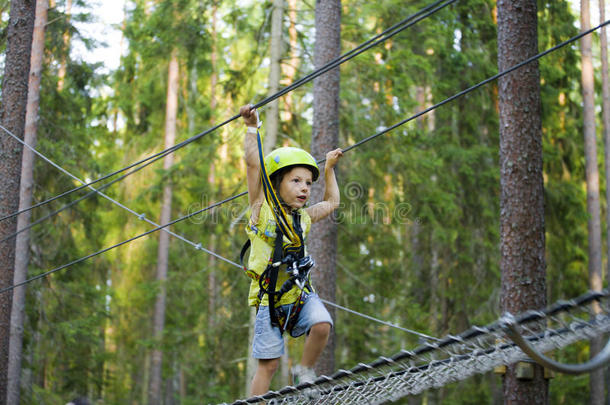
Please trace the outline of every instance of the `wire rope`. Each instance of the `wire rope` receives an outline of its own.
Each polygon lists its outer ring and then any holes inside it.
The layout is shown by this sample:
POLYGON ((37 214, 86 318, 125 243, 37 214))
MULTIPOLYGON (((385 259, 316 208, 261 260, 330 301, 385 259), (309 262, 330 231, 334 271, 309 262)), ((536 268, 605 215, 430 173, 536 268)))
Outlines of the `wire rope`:
MULTIPOLYGON (((290 91, 293 90, 292 86, 298 87, 328 71, 357 56, 369 49, 383 42, 409 27, 424 19, 429 17, 436 12, 458 0, 449 0, 444 2, 438 1, 428 6, 387 29, 381 33, 344 54, 329 62, 324 66, 318 69, 289 86, 281 90, 275 95, 270 96, 268 100, 263 100, 267 103, 272 101, 290 91)), ((257 104, 252 107, 257 108, 261 105, 257 104)))
POLYGON ((385 325, 408 333, 413 334, 425 339, 430 340, 441 341, 441 339, 426 335, 422 333, 409 329, 396 325, 390 322, 380 320, 358 312, 335 303, 328 301, 324 299, 320 298, 322 302, 334 307, 342 310, 349 313, 355 314, 366 319, 373 320, 380 323, 385 325))
MULTIPOLYGON (((52 212, 30 223, 22 228, 17 230, 13 233, 0 239, 0 244, 15 237, 25 231, 73 206, 95 194, 98 194, 112 202, 116 205, 122 206, 122 204, 101 192, 113 184, 138 171, 146 166, 140 166, 127 173, 108 182, 98 188, 97 189, 89 185, 87 187, 92 190, 88 193, 52 212)), ((81 184, 85 184, 85 182, 72 174, 55 163, 35 149, 31 146, 27 144, 9 130, 0 125, 0 128, 10 136, 47 162, 56 168, 81 184)), ((145 219, 145 215, 136 213, 139 219, 145 219)), ((157 226, 159 225, 153 222, 148 222, 154 225, 157 226)), ((125 207, 128 211, 132 211, 129 208, 125 207)))
MULTIPOLYGON (((108 251, 136 240, 186 219, 235 199, 246 194, 248 192, 243 192, 216 203, 210 206, 187 215, 162 225, 159 225, 152 229, 128 239, 122 241, 113 245, 77 259, 65 264, 35 276, 16 284, 0 289, 0 294, 10 291, 18 287, 23 286, 31 282, 45 277, 66 268, 82 262, 88 259, 99 255, 108 251)), ((195 247, 199 250, 203 250, 201 244, 196 244, 195 247)))
MULTIPOLYGON (((423 334, 373 317, 342 306, 326 300, 321 300, 329 305, 345 311, 396 329, 413 334, 429 340, 441 340, 434 337, 423 334)), ((181 235, 175 233, 163 227, 162 230, 197 249, 205 252, 233 266, 241 269, 240 265, 212 251, 205 248, 181 235)), ((23 141, 9 131, 6 132, 46 162, 54 167, 58 170, 79 182, 84 183, 82 180, 54 162, 27 143, 23 141)), ((110 201, 114 204, 154 226, 159 227, 155 222, 148 219, 142 214, 137 213, 130 208, 103 193, 98 189, 89 186, 93 192, 98 194, 110 201)), ((1 289, 0 293, 5 291, 1 289)))
MULTIPOLYGON (((580 33, 573 37, 516 65, 458 93, 433 106, 374 135, 367 137, 343 150, 348 151, 384 134, 397 127, 423 114, 441 106, 480 87, 489 82, 503 76, 556 50, 585 36, 610 23, 610 19, 595 27, 580 33)), ((242 192, 197 211, 163 225, 160 225, 146 232, 123 241, 45 272, 16 284, 0 289, 0 294, 10 291, 16 288, 45 277, 66 268, 106 252, 181 221, 247 194, 247 192, 242 192)), ((410 333, 414 333, 428 339, 437 339, 405 328, 398 327, 391 323, 379 320, 352 310, 348 311, 360 316, 380 322, 388 326, 394 327, 410 333)), ((343 310, 348 309, 339 305, 325 300, 325 303, 343 310)), ((194 246, 199 250, 204 250, 199 243, 194 246)), ((225 259, 231 263, 240 266, 225 259)), ((322 163, 325 159, 320 160, 322 163)))
MULTIPOLYGON (((0 293, 3 293, 46 276, 115 248, 174 224, 182 221, 209 210, 236 199, 247 194, 247 190, 231 197, 225 199, 162 225, 160 225, 146 232, 128 239, 106 248, 48 271, 17 284, 0 289, 0 293)), ((445 104, 478 88, 482 85, 505 75, 513 71, 526 64, 536 60, 591 33, 600 28, 610 24, 610 19, 595 27, 582 32, 571 38, 522 62, 499 73, 444 100, 423 111, 428 112, 445 104)), ((411 120, 422 115, 422 111, 392 126, 362 140, 342 150, 348 151, 382 135, 411 120)), ((317 162, 324 162, 326 159, 322 159, 317 162)))
MULTIPOLYGON (((439 0, 416 13, 410 16, 341 56, 333 60, 271 96, 254 105, 255 108, 259 108, 265 105, 287 93, 299 87, 343 63, 348 61, 365 51, 381 43, 399 33, 447 6, 458 0, 448 0, 444 2, 439 0)), ((230 118, 188 139, 157 153, 133 163, 123 168, 103 176, 97 179, 72 189, 36 204, 0 218, 1 221, 14 217, 22 213, 36 208, 78 191, 130 169, 141 164, 145 167, 167 155, 205 136, 219 128, 239 118, 239 113, 230 118)))
MULTIPOLYGON (((57 164, 30 145, 17 137, 17 136, 4 128, 3 128, 8 134, 30 150, 46 162, 73 179, 84 185, 85 182, 62 167, 57 164)), ((159 224, 147 218, 144 213, 139 213, 128 207, 104 193, 101 192, 101 188, 97 189, 91 186, 87 186, 92 190, 89 194, 98 194, 111 202, 117 206, 127 211, 135 216, 139 219, 144 221, 158 228, 159 224)), ((200 250, 202 250, 215 257, 228 263, 239 267, 238 264, 214 252, 209 250, 177 233, 165 228, 160 228, 165 232, 187 243, 200 250)), ((26 226, 8 237, 0 240, 1 243, 32 227, 30 226, 26 226)), ((38 223, 38 221, 34 221, 31 225, 38 223)), ((76 202, 81 199, 74 201, 76 202)))

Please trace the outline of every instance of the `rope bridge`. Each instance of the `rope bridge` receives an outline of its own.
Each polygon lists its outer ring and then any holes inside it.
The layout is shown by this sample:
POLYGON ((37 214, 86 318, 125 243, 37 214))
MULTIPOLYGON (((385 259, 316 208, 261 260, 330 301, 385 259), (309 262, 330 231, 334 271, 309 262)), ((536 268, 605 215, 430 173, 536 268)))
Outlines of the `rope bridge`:
MULTIPOLYGON (((545 310, 527 312, 515 317, 505 315, 495 322, 483 327, 474 327, 457 336, 449 335, 438 341, 425 343, 412 351, 404 350, 391 357, 381 357, 372 363, 359 365, 349 370, 341 370, 330 376, 321 376, 313 383, 307 383, 295 387, 289 386, 277 391, 271 391, 264 395, 236 401, 232 404, 250 404, 264 401, 268 404, 347 404, 356 403, 379 404, 420 393, 431 388, 437 388, 453 382, 464 380, 475 374, 488 372, 498 366, 512 364, 521 360, 532 361, 513 340, 516 332, 534 350, 541 353, 563 348, 578 341, 592 339, 610 331, 610 294, 608 290, 600 292, 590 292, 569 301, 560 301, 545 310), (596 301, 602 312, 594 313, 592 307, 596 301)), ((602 361, 597 361, 595 368, 608 362, 608 353, 602 361)), ((609 345, 601 352, 608 352, 609 345)))

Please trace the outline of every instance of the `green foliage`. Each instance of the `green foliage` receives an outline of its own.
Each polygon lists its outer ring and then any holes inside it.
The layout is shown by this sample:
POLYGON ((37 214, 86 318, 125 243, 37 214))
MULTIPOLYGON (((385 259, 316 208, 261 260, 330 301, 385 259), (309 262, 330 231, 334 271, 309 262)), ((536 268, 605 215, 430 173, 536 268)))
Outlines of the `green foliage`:
MULTIPOLYGON (((336 303, 431 336, 453 333, 497 319, 500 284, 497 84, 490 83, 347 153, 338 168, 342 204, 335 217, 339 231, 336 303)), ((24 403, 60 403, 81 395, 110 404, 145 403, 151 348, 163 348, 163 379, 183 404, 224 402, 244 396, 249 320, 246 298, 249 281, 238 268, 172 237, 163 341, 151 339, 153 305, 160 286, 155 277, 158 234, 152 234, 32 284, 28 291, 24 369, 32 376, 23 394, 24 403)), ((72 59, 64 34, 91 47, 99 43, 81 36, 70 22, 90 18, 87 13, 66 18, 61 5, 50 10, 41 101, 38 149, 83 179, 94 179, 162 150, 168 63, 173 50, 181 63, 177 143, 186 140, 233 115, 241 104, 263 100, 267 91, 270 2, 129 1, 123 33, 128 46, 117 71, 108 76, 99 73, 100 67, 72 59), (59 66, 68 70, 60 90, 59 66), (217 11, 216 35, 212 22, 217 11)), ((497 73, 495 1, 465 0, 448 7, 341 66, 340 147, 346 147, 412 116, 497 73)), ((581 128, 578 50, 569 46, 540 59, 549 302, 577 295, 587 289, 586 204, 581 128)), ((162 190, 169 182, 173 185, 172 219, 187 215, 245 190, 241 121, 210 133, 174 153, 174 167, 165 171, 158 161, 103 191, 138 213, 158 223, 162 190)), ((153 226, 97 196, 82 202, 32 230, 32 275, 148 231, 153 226)), ((335 319, 337 368, 346 368, 420 344, 418 337, 337 310, 335 319)), ((234 262, 244 239, 246 199, 240 198, 171 226, 172 231, 234 262)), ((383 0, 377 2, 343 1, 342 44, 344 52, 419 10, 425 4, 383 0)), ((280 99, 281 125, 278 143, 308 147, 311 141, 312 91, 311 83, 280 99)), ((497 375, 486 374, 424 394, 426 400, 455 404, 491 403, 501 384, 497 375)), ((539 42, 541 51, 575 35, 574 19, 566 1, 539 1, 539 42)), ((297 1, 297 59, 283 61, 296 69, 293 81, 312 71, 313 5, 297 1)), ((35 200, 40 201, 78 185, 40 161, 36 165, 35 200)), ((587 386, 584 378, 559 377, 551 382, 552 403, 573 403, 587 386)), ((564 362, 585 359, 587 345, 575 345, 557 356, 564 362)), ((63 204, 67 199, 33 212, 35 220, 63 204)), ((297 361, 301 343, 291 344, 291 362, 297 361)), ((0 2, 0 16, 5 16, 8 2, 0 2)), ((7 22, 1 19, 0 36, 7 22)))

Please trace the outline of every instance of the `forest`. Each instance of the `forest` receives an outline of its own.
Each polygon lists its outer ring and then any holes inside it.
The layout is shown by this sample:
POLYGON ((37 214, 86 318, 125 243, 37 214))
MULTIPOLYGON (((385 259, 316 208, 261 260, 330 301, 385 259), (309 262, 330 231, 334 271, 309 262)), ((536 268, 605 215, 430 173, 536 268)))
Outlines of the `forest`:
MULTIPOLYGON (((312 73, 320 64, 314 51, 324 1, 125 0, 120 44, 108 44, 105 37, 90 37, 78 28, 94 21, 96 8, 105 7, 103 0, 0 1, 0 73, 5 84, 9 69, 10 14, 17 3, 45 3, 40 54, 38 112, 27 112, 36 125, 32 146, 41 154, 32 158, 29 201, 15 193, 20 212, 4 204, 8 189, 0 190, 0 250, 17 244, 14 260, 2 259, 0 271, 23 267, 22 286, 12 289, 11 336, 17 301, 23 313, 18 329, 22 335, 16 386, 6 388, 9 404, 64 404, 83 397, 91 404, 180 404, 225 403, 248 397, 252 363, 249 354, 253 311, 247 304, 249 281, 238 263, 248 217, 243 143, 246 127, 238 116, 240 105, 257 104, 312 73), (111 45, 122 49, 118 69, 108 69, 103 62, 88 62, 76 49, 98 50, 111 45), (96 181, 99 194, 82 185, 96 181)), ((333 267, 331 279, 313 271, 315 287, 332 302, 358 314, 332 307, 334 323, 332 351, 328 355, 332 370, 344 369, 423 344, 422 336, 442 337, 492 322, 502 316, 501 223, 502 187, 499 82, 494 79, 460 96, 453 96, 498 74, 498 4, 492 0, 453 0, 377 45, 352 57, 333 70, 339 79, 336 147, 346 150, 336 170, 342 202, 330 221, 336 235, 330 264, 321 256, 317 263, 333 267)), ((545 279, 542 301, 547 305, 602 287, 601 280, 592 286, 592 266, 606 279, 608 256, 608 157, 604 137, 610 123, 604 119, 607 45, 599 29, 591 34, 593 105, 585 99, 582 42, 574 41, 539 58, 542 171, 545 279), (597 206, 590 204, 590 169, 598 173, 597 206)), ((326 150, 314 141, 319 111, 313 79, 258 107, 265 147, 294 146, 309 150, 319 160, 326 150)), ((340 6, 338 55, 349 51, 433 3, 429 0, 342 0, 340 6)), ((490 372, 397 401, 408 405, 503 403, 501 374, 490 372)), ((552 48, 582 32, 582 6, 566 0, 537 0, 537 52, 552 48)), ((548 401, 553 404, 592 404, 591 375, 555 375, 548 382, 548 401)), ((288 353, 271 385, 274 390, 288 385, 288 370, 302 354, 303 338, 287 340, 288 353)), ((581 341, 551 355, 560 362, 581 363, 590 357, 590 341, 581 341)), ((11 136, 4 121, 0 130, 0 160, 26 149, 11 136)), ((602 22, 604 3, 591 2, 591 12, 602 22)), ((18 276, 0 279, 0 290, 17 284, 18 276)), ((6 313, 8 291, 1 290, 0 307, 6 313)))

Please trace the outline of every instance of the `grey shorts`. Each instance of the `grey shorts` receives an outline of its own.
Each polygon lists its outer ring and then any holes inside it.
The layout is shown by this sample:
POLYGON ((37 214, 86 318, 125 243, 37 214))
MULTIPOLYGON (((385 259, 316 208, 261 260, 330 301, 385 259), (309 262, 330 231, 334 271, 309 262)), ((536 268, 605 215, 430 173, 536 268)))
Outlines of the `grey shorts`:
MULTIPOLYGON (((281 333, 278 327, 272 327, 270 319, 269 310, 267 306, 260 306, 258 310, 255 325, 255 333, 252 345, 252 356, 257 359, 272 359, 281 357, 284 353, 284 341, 281 333)), ((302 335, 309 331, 313 325, 320 323, 328 323, 332 326, 333 322, 328 311, 316 293, 311 293, 306 298, 297 321, 292 331, 292 336, 297 337, 302 335)), ((294 304, 284 305, 282 307, 287 314, 294 304)))

